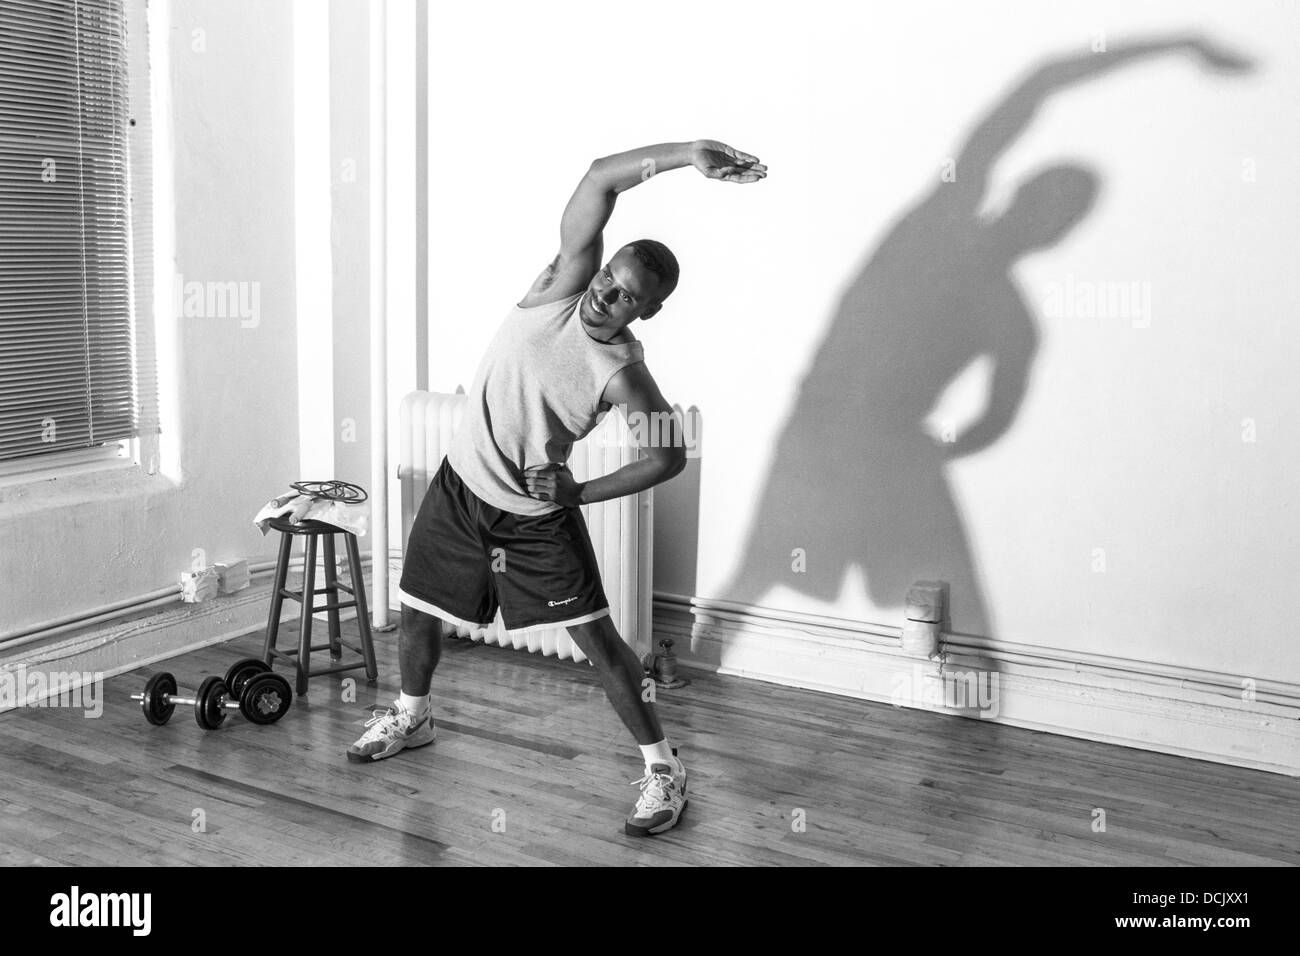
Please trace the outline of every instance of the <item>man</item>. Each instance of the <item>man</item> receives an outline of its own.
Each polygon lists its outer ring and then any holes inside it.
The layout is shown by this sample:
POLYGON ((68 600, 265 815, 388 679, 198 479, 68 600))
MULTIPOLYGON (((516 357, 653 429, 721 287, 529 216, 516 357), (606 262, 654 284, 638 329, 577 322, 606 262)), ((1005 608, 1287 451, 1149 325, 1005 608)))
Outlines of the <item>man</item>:
POLYGON ((642 346, 628 328, 633 321, 655 316, 678 282, 678 263, 666 246, 650 239, 629 243, 602 265, 603 233, 619 194, 660 172, 692 165, 708 178, 744 184, 764 179, 767 168, 755 158, 717 141, 659 144, 593 161, 563 212, 559 252, 505 320, 481 361, 453 444, 431 484, 410 532, 401 582, 402 610, 399 640, 401 695, 393 707, 377 713, 347 756, 354 761, 374 761, 435 740, 430 703, 431 678, 440 656, 443 621, 480 627, 491 623, 499 607, 508 631, 563 627, 596 668, 609 700, 640 746, 646 765, 639 798, 624 827, 629 835, 646 836, 674 827, 686 802, 687 773, 661 728, 653 704, 641 698, 642 665, 612 623, 580 505, 634 494, 674 477, 686 465, 679 426, 643 360, 642 346), (573 445, 595 427, 598 414, 616 405, 639 420, 670 422, 669 434, 643 448, 639 460, 594 480, 578 483, 565 465, 573 445))

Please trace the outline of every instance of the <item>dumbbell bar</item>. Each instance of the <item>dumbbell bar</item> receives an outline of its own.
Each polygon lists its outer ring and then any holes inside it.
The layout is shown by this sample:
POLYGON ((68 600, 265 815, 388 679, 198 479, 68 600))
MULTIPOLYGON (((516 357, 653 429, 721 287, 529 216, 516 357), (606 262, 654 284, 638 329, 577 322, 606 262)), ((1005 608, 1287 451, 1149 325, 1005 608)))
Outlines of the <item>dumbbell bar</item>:
MULTIPOLYGON (((227 671, 223 680, 229 692, 228 696, 234 700, 241 699, 245 684, 253 677, 259 674, 272 672, 272 667, 260 658, 246 658, 236 661, 227 671)), ((174 685, 166 692, 175 695, 176 689, 174 685)), ((132 699, 141 700, 143 695, 132 695, 132 699)), ((194 703, 190 699, 185 703, 194 703)))
POLYGON ((160 725, 168 722, 178 704, 194 705, 196 722, 205 730, 215 730, 223 724, 229 711, 237 711, 254 724, 269 724, 278 721, 288 710, 292 701, 292 690, 285 679, 274 673, 260 660, 248 659, 236 663, 227 673, 227 679, 213 676, 203 681, 195 697, 179 697, 174 676, 164 671, 150 679, 142 694, 132 695, 132 699, 141 701, 145 717, 151 724, 160 725))

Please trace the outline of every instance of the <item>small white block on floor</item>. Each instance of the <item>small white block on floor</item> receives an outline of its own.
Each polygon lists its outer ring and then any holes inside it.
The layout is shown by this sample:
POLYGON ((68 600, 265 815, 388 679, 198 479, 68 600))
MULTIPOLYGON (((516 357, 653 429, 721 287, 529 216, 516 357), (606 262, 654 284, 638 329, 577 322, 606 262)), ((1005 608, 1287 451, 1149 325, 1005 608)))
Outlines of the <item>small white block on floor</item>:
POLYGON ((209 567, 199 571, 191 571, 183 572, 180 577, 182 601, 186 603, 199 603, 216 596, 219 590, 220 579, 216 567, 209 567))
POLYGON ((230 594, 248 587, 250 583, 250 575, 247 560, 241 560, 229 564, 219 563, 214 566, 219 578, 219 594, 230 594))

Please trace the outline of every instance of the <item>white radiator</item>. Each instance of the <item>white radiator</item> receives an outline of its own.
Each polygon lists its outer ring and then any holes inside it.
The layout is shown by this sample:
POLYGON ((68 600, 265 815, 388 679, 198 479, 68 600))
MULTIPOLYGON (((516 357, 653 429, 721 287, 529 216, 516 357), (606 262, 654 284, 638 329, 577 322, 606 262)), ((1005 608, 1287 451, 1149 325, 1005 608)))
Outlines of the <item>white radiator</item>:
MULTIPOLYGON (((613 621, 624 641, 642 657, 651 648, 652 567, 652 489, 639 494, 582 507, 600 570, 613 621)), ((466 404, 466 395, 419 391, 405 395, 400 408, 400 463, 403 550, 420 503, 449 446, 466 404)), ((579 482, 606 474, 638 459, 637 447, 620 412, 608 412, 593 432, 574 446, 568 465, 579 482)), ((457 636, 579 661, 586 659, 562 627, 513 636, 506 633, 499 612, 493 625, 486 628, 457 627, 457 636)))

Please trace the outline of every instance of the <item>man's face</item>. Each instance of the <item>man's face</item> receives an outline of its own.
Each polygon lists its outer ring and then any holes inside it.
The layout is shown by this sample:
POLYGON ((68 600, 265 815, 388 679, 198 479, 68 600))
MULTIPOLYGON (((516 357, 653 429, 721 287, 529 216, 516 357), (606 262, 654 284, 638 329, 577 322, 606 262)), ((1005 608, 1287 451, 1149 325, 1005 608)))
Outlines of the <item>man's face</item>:
POLYGON ((600 330, 599 338, 609 338, 616 335, 636 318, 648 318, 659 310, 660 304, 657 299, 658 277, 644 268, 633 253, 622 248, 592 279, 580 302, 579 316, 589 329, 600 330))

